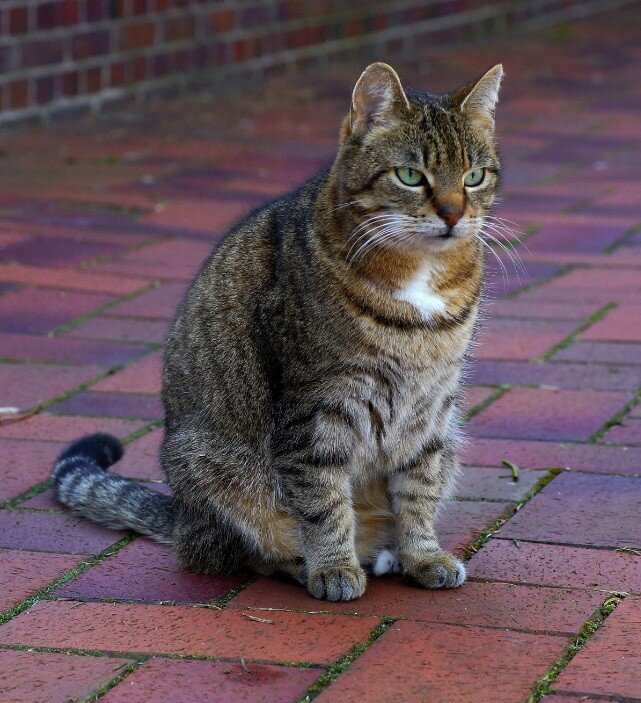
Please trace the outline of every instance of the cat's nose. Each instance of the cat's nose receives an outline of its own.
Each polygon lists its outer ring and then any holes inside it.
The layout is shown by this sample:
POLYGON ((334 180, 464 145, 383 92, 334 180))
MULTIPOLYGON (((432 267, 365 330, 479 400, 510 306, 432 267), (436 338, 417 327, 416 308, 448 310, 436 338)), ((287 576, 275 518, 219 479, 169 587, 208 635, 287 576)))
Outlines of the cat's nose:
POLYGON ((443 205, 438 208, 437 213, 440 218, 450 227, 453 227, 460 220, 464 213, 463 209, 455 206, 443 205))

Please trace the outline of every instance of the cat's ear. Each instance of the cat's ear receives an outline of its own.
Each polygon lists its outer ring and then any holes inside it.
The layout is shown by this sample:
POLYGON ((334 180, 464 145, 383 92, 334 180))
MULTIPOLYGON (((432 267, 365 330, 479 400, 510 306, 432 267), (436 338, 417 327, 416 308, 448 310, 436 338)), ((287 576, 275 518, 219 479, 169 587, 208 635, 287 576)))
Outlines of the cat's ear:
POLYGON ((504 72, 501 64, 497 64, 474 83, 459 90, 452 97, 453 102, 463 114, 467 114, 470 118, 481 122, 492 128, 494 124, 494 112, 498 99, 499 91, 504 72))
POLYGON ((392 67, 384 63, 378 62, 368 66, 362 74, 354 87, 350 115, 350 123, 352 132, 361 133, 365 131, 373 124, 381 124, 391 120, 397 111, 409 109, 409 103, 403 89, 398 76, 392 67))

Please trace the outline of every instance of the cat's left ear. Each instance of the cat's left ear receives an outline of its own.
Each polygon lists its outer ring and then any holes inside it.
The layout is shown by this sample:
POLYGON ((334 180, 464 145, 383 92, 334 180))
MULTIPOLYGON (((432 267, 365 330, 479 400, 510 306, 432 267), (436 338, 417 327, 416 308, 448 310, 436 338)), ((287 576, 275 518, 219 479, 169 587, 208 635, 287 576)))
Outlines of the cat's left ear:
POLYGON ((501 64, 497 64, 483 75, 478 81, 461 89, 452 95, 452 100, 461 112, 468 115, 471 119, 480 121, 492 130, 494 123, 494 112, 498 99, 499 91, 504 72, 501 64))
POLYGON ((409 109, 409 103, 403 89, 398 76, 392 67, 382 62, 377 62, 368 66, 362 74, 354 87, 350 115, 350 126, 353 132, 362 133, 375 124, 383 124, 392 120, 397 110, 409 109))

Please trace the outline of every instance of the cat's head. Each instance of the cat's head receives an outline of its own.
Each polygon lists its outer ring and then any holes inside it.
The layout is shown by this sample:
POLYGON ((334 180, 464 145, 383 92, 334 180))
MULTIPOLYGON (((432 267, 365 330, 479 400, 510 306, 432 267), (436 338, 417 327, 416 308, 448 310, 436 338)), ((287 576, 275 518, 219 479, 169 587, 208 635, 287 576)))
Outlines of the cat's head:
POLYGON ((348 241, 351 258, 376 248, 426 251, 446 249, 479 234, 483 221, 493 204, 500 168, 494 142, 494 111, 503 74, 502 65, 494 66, 477 81, 451 94, 434 95, 412 89, 404 90, 395 71, 385 63, 374 63, 364 71, 354 88, 351 109, 343 124, 339 157, 337 161, 338 210, 347 223, 351 235, 348 241))

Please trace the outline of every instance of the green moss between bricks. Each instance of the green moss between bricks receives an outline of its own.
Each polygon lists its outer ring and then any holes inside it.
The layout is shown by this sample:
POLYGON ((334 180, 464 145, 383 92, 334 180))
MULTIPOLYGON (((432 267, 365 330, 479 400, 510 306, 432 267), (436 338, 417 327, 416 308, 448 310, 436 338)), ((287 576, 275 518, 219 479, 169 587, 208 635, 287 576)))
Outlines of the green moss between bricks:
POLYGON ((131 535, 120 540, 89 560, 83 562, 72 570, 68 571, 51 583, 43 588, 35 592, 32 596, 16 605, 12 608, 4 613, 0 614, 0 626, 4 624, 26 610, 38 601, 64 584, 86 571, 93 566, 100 563, 113 554, 135 540, 135 536, 131 535))
POLYGON ((309 703, 315 698, 352 665, 353 662, 357 659, 385 632, 390 628, 395 621, 393 618, 385 618, 371 633, 367 641, 368 642, 356 644, 349 653, 343 658, 328 668, 322 676, 309 687, 303 697, 299 699, 298 703, 309 703))
POLYGON ((596 612, 583 626, 580 631, 562 655, 555 663, 543 676, 539 678, 529 698, 526 703, 539 703, 544 696, 554 693, 552 683, 567 666, 576 655, 589 641, 596 631, 600 629, 609 615, 613 612, 626 595, 618 593, 612 593, 601 605, 596 612))
POLYGON ((472 558, 507 521, 558 475, 564 471, 559 467, 548 467, 548 473, 541 478, 515 505, 509 507, 503 515, 484 529, 476 540, 468 547, 463 551, 463 560, 466 561, 472 558))
POLYGON ((578 340, 579 335, 618 306, 614 303, 609 303, 596 310, 589 318, 569 335, 562 340, 540 357, 539 361, 543 362, 549 360, 560 351, 568 347, 578 340))

